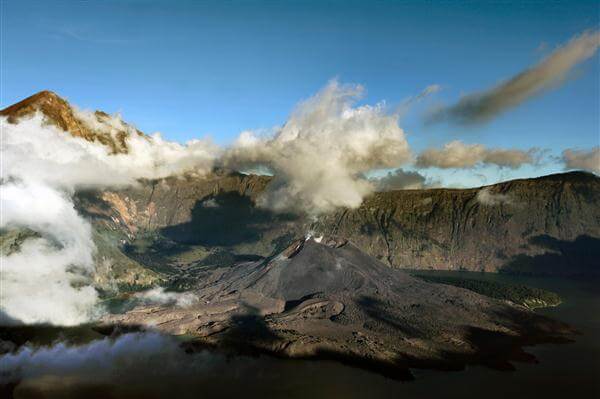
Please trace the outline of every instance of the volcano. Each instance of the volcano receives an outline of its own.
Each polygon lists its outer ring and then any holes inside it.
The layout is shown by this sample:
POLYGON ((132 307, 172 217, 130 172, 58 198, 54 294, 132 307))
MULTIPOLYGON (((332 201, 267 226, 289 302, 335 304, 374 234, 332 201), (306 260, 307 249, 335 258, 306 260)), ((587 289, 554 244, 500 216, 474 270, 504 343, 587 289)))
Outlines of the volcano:
POLYGON ((448 285, 427 283, 386 265, 362 251, 349 241, 340 238, 308 237, 296 240, 282 252, 268 259, 205 270, 192 291, 200 300, 194 305, 183 307, 149 305, 139 306, 121 315, 111 315, 104 321, 109 324, 141 326, 171 334, 194 337, 194 348, 217 348, 238 353, 254 352, 296 358, 329 358, 371 369, 399 379, 411 379, 410 368, 427 367, 446 369, 460 369, 467 364, 478 363, 501 369, 511 368, 510 360, 529 361, 534 359, 522 351, 521 346, 530 343, 567 341, 575 332, 565 324, 548 319, 521 307, 482 296, 470 291, 448 285))
MULTIPOLYGON (((145 299, 156 289, 166 290, 166 298, 176 298, 184 290, 186 300, 128 302, 118 313, 107 313, 101 323, 140 327, 191 338, 190 348, 259 353, 296 358, 330 358, 372 369, 400 379, 412 378, 409 369, 417 367, 459 369, 468 364, 483 364, 502 369, 512 368, 511 361, 533 361, 521 348, 526 345, 544 342, 563 342, 571 339, 576 332, 565 324, 545 318, 520 305, 447 284, 424 281, 409 274, 402 269, 438 269, 570 275, 597 274, 598 242, 600 235, 600 179, 591 173, 575 172, 505 182, 481 188, 404 190, 373 193, 357 209, 341 209, 318 216, 278 213, 256 205, 273 178, 214 168, 208 175, 182 175, 140 180, 132 187, 77 190, 73 195, 75 209, 91 224, 96 247, 94 285, 105 303, 119 297, 145 299)), ((47 123, 59 127, 75 137, 109 148, 112 155, 128 153, 128 137, 145 134, 124 122, 109 123, 109 116, 101 111, 82 113, 52 92, 42 92, 0 111, 10 124, 40 112, 47 123)), ((2 247, 15 252, 35 234, 15 228, 0 232, 2 247)))

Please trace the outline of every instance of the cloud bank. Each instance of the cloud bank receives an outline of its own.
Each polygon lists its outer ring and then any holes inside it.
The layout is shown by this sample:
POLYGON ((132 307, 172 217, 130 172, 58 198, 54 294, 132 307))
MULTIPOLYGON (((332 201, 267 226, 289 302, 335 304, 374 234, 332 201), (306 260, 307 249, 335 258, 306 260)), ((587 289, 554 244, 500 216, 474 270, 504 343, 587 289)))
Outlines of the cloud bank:
POLYGON ((96 188, 125 186, 134 184, 140 178, 155 179, 185 173, 205 174, 211 171, 214 161, 218 155, 218 148, 207 140, 193 140, 184 145, 164 140, 158 133, 152 136, 140 136, 134 128, 125 124, 117 117, 104 120, 104 124, 97 121, 93 128, 112 137, 120 131, 126 131, 129 135, 126 141, 128 153, 112 154, 107 146, 81 139, 44 122, 44 116, 39 113, 30 118, 23 118, 16 124, 7 123, 2 119, 4 134, 2 145, 3 155, 3 178, 11 177, 21 180, 43 182, 48 185, 70 191, 83 188, 96 188))
MULTIPOLYGON (((92 285, 95 266, 93 258, 95 248, 90 224, 75 211, 72 199, 73 192, 82 188, 102 188, 131 185, 141 178, 158 178, 186 172, 205 173, 211 169, 213 160, 217 155, 212 145, 208 142, 194 141, 185 146, 164 141, 157 135, 150 138, 131 133, 127 140, 128 154, 111 154, 107 146, 77 138, 53 126, 45 124, 41 113, 12 124, 1 118, 3 128, 0 203, 2 210, 1 229, 28 229, 37 233, 41 237, 25 239, 17 252, 0 255, 2 264, 0 302, 1 323, 47 323, 59 325, 75 325, 93 320, 103 312, 98 305, 98 295, 92 285)), ((100 122, 95 128, 112 136, 115 129, 133 129, 116 118, 100 122)))
POLYGON ((277 129, 271 137, 262 137, 252 132, 244 132, 226 153, 223 161, 226 166, 239 170, 267 167, 275 177, 259 200, 259 205, 278 211, 299 211, 311 214, 317 214, 330 211, 338 207, 357 208, 364 198, 374 191, 374 187, 362 174, 373 169, 398 166, 410 159, 410 150, 403 131, 398 124, 397 115, 386 113, 382 104, 355 106, 355 103, 362 93, 362 87, 354 85, 342 85, 333 81, 313 97, 299 104, 283 127, 277 129))
POLYGON ((493 88, 482 92, 466 95, 454 105, 436 110, 428 117, 428 122, 437 122, 446 121, 462 125, 469 125, 487 122, 500 114, 561 83, 576 65, 592 57, 600 46, 600 31, 586 32, 574 38, 565 45, 559 48, 541 62, 493 88))
POLYGON ((129 333, 115 339, 105 338, 80 346, 71 346, 61 343, 48 347, 35 348, 27 345, 22 347, 19 351, 0 356, 0 384, 18 381, 24 379, 46 378, 50 376, 59 377, 77 377, 83 382, 109 382, 114 379, 131 378, 147 367, 153 367, 154 373, 160 373, 177 367, 177 363, 185 359, 183 350, 179 348, 176 340, 156 333, 129 333))
POLYGON ((596 146, 590 150, 582 150, 568 149, 562 152, 562 161, 564 162, 566 169, 580 169, 592 172, 600 175, 600 146, 596 146))
POLYGON ((95 248, 91 238, 91 225, 76 214, 69 197, 62 193, 42 184, 30 182, 17 182, 3 185, 0 195, 3 217, 0 225, 2 229, 13 227, 29 229, 41 234, 41 238, 28 239, 21 246, 20 250, 7 256, 2 254, 2 273, 0 277, 2 288, 0 295, 1 310, 8 319, 16 319, 26 324, 47 322, 68 325, 80 324, 93 318, 97 312, 95 305, 98 298, 96 291, 90 285, 90 276, 94 273, 93 253, 95 248))
POLYGON ((539 149, 534 148, 527 151, 512 149, 490 149, 481 144, 466 144, 458 140, 446 143, 442 149, 426 149, 417 156, 416 166, 424 168, 435 167, 446 169, 449 168, 471 168, 477 165, 492 165, 514 169, 526 164, 532 164, 538 162, 539 149))

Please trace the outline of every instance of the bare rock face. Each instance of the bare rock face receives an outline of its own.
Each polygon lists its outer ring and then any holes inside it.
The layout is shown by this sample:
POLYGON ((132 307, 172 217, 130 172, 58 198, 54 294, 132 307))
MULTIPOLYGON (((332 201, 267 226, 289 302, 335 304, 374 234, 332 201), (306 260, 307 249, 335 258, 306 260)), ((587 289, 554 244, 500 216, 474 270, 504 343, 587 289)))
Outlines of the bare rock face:
MULTIPOLYGON (((537 274, 580 275, 600 273, 596 260, 600 257, 600 177, 584 172, 572 172, 563 174, 505 182, 483 188, 456 189, 407 190, 377 193, 368 197, 358 209, 343 209, 315 220, 293 215, 275 214, 255 206, 255 200, 270 181, 270 177, 235 174, 214 174, 205 178, 171 179, 144 183, 136 188, 93 195, 81 203, 83 208, 100 210, 103 217, 109 216, 134 238, 140 231, 152 231, 185 246, 219 247, 236 254, 250 254, 268 256, 292 239, 312 231, 315 236, 344 237, 366 252, 392 267, 422 269, 497 271, 537 274)), ((89 212, 92 218, 98 218, 99 213, 89 212)))
POLYGON ((392 266, 423 269, 464 269, 478 271, 507 271, 540 274, 577 274, 600 273, 594 260, 598 258, 600 245, 600 177, 584 172, 572 172, 533 179, 514 180, 482 188, 466 189, 452 189, 409 190, 378 193, 366 199, 357 210, 342 210, 320 219, 316 228, 327 234, 336 234, 349 238, 361 248, 392 266))
MULTIPOLYGON (((46 117, 46 121, 72 134, 73 136, 82 138, 89 141, 96 141, 109 147, 113 153, 127 153, 126 137, 130 134, 126 131, 117 131, 112 134, 108 134, 97 130, 88 125, 78 117, 69 103, 51 91, 42 91, 0 111, 0 115, 7 117, 8 123, 16 123, 20 118, 30 116, 36 112, 40 112, 46 117)), ((110 117, 102 111, 96 111, 94 116, 98 122, 110 117)), ((143 135, 138 130, 137 134, 143 135)))
POLYGON ((127 313, 108 317, 105 322, 147 326, 172 334, 184 334, 196 337, 195 346, 245 351, 252 350, 283 356, 302 358, 332 358, 371 368, 398 378, 410 378, 409 367, 461 368, 468 363, 483 363, 493 367, 508 368, 510 360, 529 360, 519 347, 524 343, 566 340, 574 333, 568 326, 542 317, 523 308, 502 303, 456 287, 427 283, 385 265, 361 251, 350 242, 340 246, 329 246, 309 238, 297 241, 279 255, 267 260, 214 269, 193 290, 199 300, 197 304, 184 308, 152 306, 139 307, 127 313))

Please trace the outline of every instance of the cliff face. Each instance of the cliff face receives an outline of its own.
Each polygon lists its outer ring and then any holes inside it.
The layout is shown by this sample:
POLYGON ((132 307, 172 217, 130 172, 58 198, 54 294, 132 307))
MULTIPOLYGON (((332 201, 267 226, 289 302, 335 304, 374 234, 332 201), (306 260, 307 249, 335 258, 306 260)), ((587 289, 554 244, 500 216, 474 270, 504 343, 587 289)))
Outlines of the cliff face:
POLYGON ((277 215, 254 206, 255 199, 270 181, 269 177, 237 174, 212 175, 206 178, 171 179, 143 183, 132 189, 81 195, 81 205, 95 220, 110 220, 116 228, 124 229, 131 238, 152 232, 184 245, 225 248, 234 253, 267 256, 293 237, 310 233, 345 237, 367 252, 394 267, 404 268, 487 271, 505 271, 541 274, 576 274, 599 273, 592 263, 597 256, 600 233, 600 178, 580 171, 532 179, 516 180, 476 189, 451 189, 409 190, 378 193, 366 199, 359 209, 343 209, 315 220, 291 215, 277 215))
POLYGON ((576 172, 531 179, 510 181, 479 189, 452 190, 442 189, 386 192, 368 198, 359 209, 339 212, 323 219, 320 224, 325 231, 347 237, 372 254, 397 267, 444 269, 464 269, 478 271, 497 271, 508 270, 516 272, 575 274, 590 271, 593 244, 598 242, 600 235, 600 179, 591 174, 576 172), (573 249, 581 240, 590 245, 580 251, 573 249), (551 259, 544 258, 542 254, 552 252, 555 256, 551 259), (569 256, 563 252, 569 248, 569 256))
MULTIPOLYGON (((127 125, 123 124, 124 129, 114 129, 109 133, 101 131, 81 118, 69 103, 54 93, 49 91, 42 91, 0 111, 0 116, 7 117, 8 123, 15 123, 21 118, 30 116, 38 112, 43 114, 47 123, 54 125, 71 134, 76 137, 79 137, 92 142, 96 141, 110 148, 112 153, 127 153, 126 139, 130 133, 127 130, 127 125)), ((102 124, 111 118, 107 113, 97 111, 90 116, 93 124, 102 124)), ((137 134, 144 135, 140 132, 136 131, 137 134)))
MULTIPOLYGON (((199 254, 186 256, 190 263, 200 261, 199 255, 206 256, 216 252, 234 255, 250 255, 267 256, 307 231, 308 222, 303 218, 292 215, 280 215, 255 207, 255 200, 270 181, 270 177, 227 173, 214 173, 203 178, 193 177, 170 178, 153 181, 142 181, 135 187, 117 191, 87 192, 78 193, 76 200, 80 212, 90 218, 98 228, 121 233, 128 242, 127 246, 152 263, 157 257, 148 260, 146 247, 156 248, 162 254, 169 252, 185 253, 198 249, 199 254)), ((173 259, 162 258, 159 262, 168 263, 173 259)), ((174 263, 181 263, 178 258, 174 263)))

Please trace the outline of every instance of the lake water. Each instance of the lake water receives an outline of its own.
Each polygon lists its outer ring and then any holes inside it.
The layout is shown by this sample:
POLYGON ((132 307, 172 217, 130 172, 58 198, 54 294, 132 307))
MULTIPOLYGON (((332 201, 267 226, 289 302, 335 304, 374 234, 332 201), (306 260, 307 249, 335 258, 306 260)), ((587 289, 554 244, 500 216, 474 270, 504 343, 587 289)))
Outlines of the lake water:
MULTIPOLYGON (((28 373, 14 391, 14 397, 80 397, 91 398, 130 397, 149 398, 156 397, 185 398, 229 397, 234 396, 271 398, 275 397, 296 398, 306 397, 315 398, 431 398, 435 397, 452 398, 591 398, 600 397, 600 280, 594 279, 579 280, 512 276, 474 273, 463 273, 467 277, 524 284, 554 291, 564 299, 559 307, 535 310, 540 313, 568 323, 582 332, 575 343, 562 345, 543 345, 525 348, 539 359, 539 364, 515 363, 516 372, 497 371, 478 366, 457 372, 442 372, 423 370, 412 370, 417 380, 409 382, 400 382, 383 377, 374 373, 328 361, 305 361, 283 360, 266 357, 255 358, 241 357, 229 359, 214 354, 192 355, 175 354, 185 358, 180 361, 170 352, 159 352, 151 356, 136 356, 135 352, 121 357, 117 365, 98 355, 100 360, 92 364, 76 363, 72 366, 65 366, 68 362, 80 361, 81 354, 46 355, 57 363, 49 366, 47 376, 39 370, 28 373), (73 373, 87 376, 84 383, 69 374, 69 367, 75 367, 73 373), (57 372, 62 366, 63 372, 57 372)), ((156 341, 151 348, 169 346, 156 341)), ((132 345, 123 345, 123 351, 131 350, 132 345)), ((459 272, 434 272, 440 274, 455 274, 459 272)))

